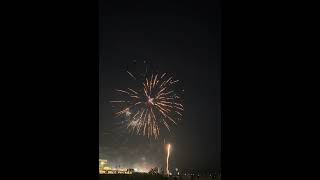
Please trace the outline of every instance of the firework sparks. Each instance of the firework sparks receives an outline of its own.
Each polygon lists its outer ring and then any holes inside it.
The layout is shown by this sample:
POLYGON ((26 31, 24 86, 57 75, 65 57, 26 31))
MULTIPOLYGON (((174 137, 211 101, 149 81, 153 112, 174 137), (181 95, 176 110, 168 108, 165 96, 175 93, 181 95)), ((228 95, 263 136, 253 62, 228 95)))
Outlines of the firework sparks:
MULTIPOLYGON (((124 95, 124 99, 112 100, 111 103, 116 103, 121 105, 121 110, 115 113, 117 117, 123 115, 127 120, 127 128, 130 132, 138 134, 142 134, 149 137, 153 136, 156 140, 160 134, 160 124, 167 128, 170 133, 169 122, 170 122, 176 125, 177 123, 176 121, 181 119, 183 110, 183 106, 181 103, 181 98, 177 96, 175 90, 174 85, 180 80, 171 80, 174 78, 171 76, 166 78, 166 72, 160 76, 159 74, 151 74, 151 76, 145 78, 141 84, 140 89, 136 90, 132 88, 127 88, 127 90, 116 89, 114 90, 124 95)), ((130 76, 137 80, 131 73, 127 71, 130 76)))

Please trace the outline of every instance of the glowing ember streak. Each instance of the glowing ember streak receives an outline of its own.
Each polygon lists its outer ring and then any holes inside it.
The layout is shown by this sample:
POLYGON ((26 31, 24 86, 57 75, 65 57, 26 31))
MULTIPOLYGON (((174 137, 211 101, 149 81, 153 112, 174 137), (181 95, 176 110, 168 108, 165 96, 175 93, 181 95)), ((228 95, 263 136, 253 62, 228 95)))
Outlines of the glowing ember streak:
POLYGON ((136 79, 128 70, 127 72, 130 76, 136 80, 136 79))
POLYGON ((172 84, 179 82, 179 80, 177 80, 175 81, 169 83, 172 84))
POLYGON ((166 74, 165 72, 161 77, 161 80, 166 74))
POLYGON ((138 94, 138 93, 130 88, 128 88, 128 89, 136 94, 138 94))
POLYGON ((128 94, 129 94, 129 92, 122 90, 115 89, 116 91, 121 92, 128 94))
POLYGON ((112 103, 121 102, 127 102, 125 101, 108 101, 112 103))

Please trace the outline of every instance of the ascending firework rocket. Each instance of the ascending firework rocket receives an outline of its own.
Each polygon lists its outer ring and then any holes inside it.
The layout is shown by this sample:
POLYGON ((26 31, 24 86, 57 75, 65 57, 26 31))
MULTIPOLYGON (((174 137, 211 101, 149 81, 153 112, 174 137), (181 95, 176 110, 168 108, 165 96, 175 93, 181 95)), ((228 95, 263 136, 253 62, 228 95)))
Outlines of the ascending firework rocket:
POLYGON ((166 172, 168 176, 170 174, 169 169, 169 162, 170 152, 171 146, 169 143, 167 146, 167 153, 166 166, 166 172))

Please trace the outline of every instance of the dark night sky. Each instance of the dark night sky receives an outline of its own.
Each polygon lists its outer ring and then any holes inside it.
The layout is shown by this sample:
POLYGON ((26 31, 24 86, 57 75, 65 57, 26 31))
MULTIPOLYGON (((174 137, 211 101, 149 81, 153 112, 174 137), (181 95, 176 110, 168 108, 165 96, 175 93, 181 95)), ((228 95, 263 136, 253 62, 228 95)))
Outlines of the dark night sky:
POLYGON ((182 122, 175 128, 173 133, 166 140, 171 142, 173 146, 171 165, 183 169, 220 169, 221 130, 220 99, 220 37, 219 2, 215 0, 209 5, 205 4, 201 5, 190 2, 179 4, 173 2, 157 4, 145 3, 117 4, 104 1, 100 1, 100 20, 99 24, 100 52, 99 56, 100 62, 100 84, 99 127, 100 157, 107 159, 115 164, 133 166, 137 163, 147 163, 151 165, 158 165, 162 156, 161 152, 162 148, 161 143, 149 140, 145 137, 128 135, 125 131, 119 128, 118 122, 113 118, 111 106, 108 101, 114 97, 114 89, 126 87, 133 81, 125 71, 126 65, 135 60, 142 63, 146 59, 159 70, 163 72, 169 72, 181 80, 184 91, 184 116, 182 122))

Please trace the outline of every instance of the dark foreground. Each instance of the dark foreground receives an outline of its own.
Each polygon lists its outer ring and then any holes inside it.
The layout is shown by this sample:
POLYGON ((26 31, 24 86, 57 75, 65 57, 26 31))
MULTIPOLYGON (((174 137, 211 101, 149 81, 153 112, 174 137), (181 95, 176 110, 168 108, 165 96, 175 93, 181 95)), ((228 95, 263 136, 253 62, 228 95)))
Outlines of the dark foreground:
MULTIPOLYGON (((204 176, 200 176, 199 178, 196 176, 192 177, 190 176, 172 177, 166 177, 158 175, 139 174, 129 175, 122 174, 122 175, 111 174, 108 174, 104 175, 99 175, 99 180, 213 180, 213 178, 212 177, 204 176)), ((216 180, 218 180, 217 178, 216 180)))

